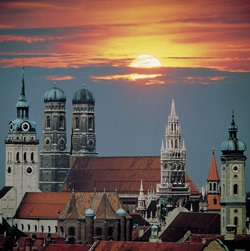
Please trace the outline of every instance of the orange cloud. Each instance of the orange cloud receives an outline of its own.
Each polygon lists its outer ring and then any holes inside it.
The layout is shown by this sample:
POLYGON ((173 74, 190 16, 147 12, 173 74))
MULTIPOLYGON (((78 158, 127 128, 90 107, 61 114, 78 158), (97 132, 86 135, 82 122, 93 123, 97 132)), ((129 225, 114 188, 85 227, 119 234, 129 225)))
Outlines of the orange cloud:
POLYGON ((76 79, 72 76, 59 76, 61 77, 54 75, 50 76, 47 76, 46 79, 47 80, 61 81, 62 80, 71 80, 76 79))

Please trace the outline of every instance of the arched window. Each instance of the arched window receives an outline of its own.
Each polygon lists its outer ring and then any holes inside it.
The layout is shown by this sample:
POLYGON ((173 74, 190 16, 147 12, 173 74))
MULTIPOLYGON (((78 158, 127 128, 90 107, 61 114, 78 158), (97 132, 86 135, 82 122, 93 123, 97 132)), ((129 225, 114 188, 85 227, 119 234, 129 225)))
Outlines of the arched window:
POLYGON ((109 227, 108 230, 108 235, 111 236, 112 236, 114 232, 114 228, 113 227, 109 227))
POLYGON ((88 120, 88 125, 89 129, 93 129, 93 118, 90 117, 88 120))
POLYGON ((79 118, 77 116, 75 119, 75 128, 78 129, 79 129, 79 118))
POLYGON ((27 161, 27 154, 28 153, 24 152, 24 156, 23 156, 25 164, 27 161))
POLYGON ((58 229, 57 225, 56 227, 55 225, 55 233, 57 233, 58 229))
POLYGON ((234 184, 233 189, 233 194, 236 195, 238 194, 238 185, 236 184, 234 184))
POLYGON ((31 152, 31 162, 34 162, 34 154, 35 153, 31 152))
POLYGON ((175 148, 178 148, 178 141, 179 140, 175 139, 175 148))
POLYGON ((98 227, 95 229, 95 235, 102 235, 102 228, 98 227))
POLYGON ((42 224, 41 229, 42 234, 44 231, 44 226, 42 224))
POLYGON ((234 225, 238 226, 238 217, 236 215, 234 218, 234 225))
POLYGON ((48 115, 46 118, 46 127, 49 128, 50 128, 50 117, 48 115))
POLYGON ((34 231, 37 232, 37 225, 34 225, 34 231))
POLYGON ((27 225, 27 230, 30 231, 30 224, 27 225))
POLYGON ((216 192, 216 183, 213 183, 213 191, 216 192))
POLYGON ((48 231, 50 234, 51 230, 51 227, 49 225, 48 227, 48 231))
POLYGON ((20 162, 19 152, 17 152, 16 155, 16 161, 19 162, 20 162))
POLYGON ((59 126, 60 128, 64 128, 64 123, 65 119, 64 121, 64 116, 60 116, 59 122, 59 126))
POLYGON ((217 198, 215 196, 213 200, 215 206, 216 204, 217 206, 217 198))
POLYGON ((21 224, 21 229, 23 232, 24 228, 24 224, 21 224))
POLYGON ((75 234, 75 227, 69 227, 68 230, 68 235, 74 236, 75 234))

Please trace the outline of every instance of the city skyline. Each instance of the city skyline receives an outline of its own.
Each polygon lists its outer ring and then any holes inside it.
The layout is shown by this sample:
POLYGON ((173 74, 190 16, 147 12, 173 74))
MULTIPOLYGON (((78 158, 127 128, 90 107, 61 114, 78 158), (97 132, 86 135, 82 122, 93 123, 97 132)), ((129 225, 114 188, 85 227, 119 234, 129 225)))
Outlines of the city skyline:
MULTIPOLYGON (((250 14, 250 4, 246 1, 213 1, 205 2, 195 1, 190 4, 185 1, 146 1, 140 1, 76 1, 72 2, 46 1, 41 2, 27 1, 4 1, 0 3, 0 78, 2 90, 0 95, 2 103, 1 117, 0 156, 1 166, 4 173, 5 153, 4 139, 7 135, 9 121, 15 117, 15 105, 19 97, 21 78, 21 67, 25 66, 26 97, 30 105, 30 116, 37 124, 37 130, 41 145, 43 114, 43 94, 55 84, 66 92, 67 102, 68 150, 70 147, 71 101, 74 92, 82 88, 82 84, 95 94, 96 101, 96 120, 97 150, 100 156, 113 156, 160 155, 160 149, 173 96, 187 150, 187 172, 199 189, 205 184, 214 146, 218 168, 220 163, 220 144, 228 138, 228 128, 231 122, 232 108, 235 112, 235 121, 239 129, 238 136, 249 148, 250 142, 248 127, 250 122, 249 113, 250 47, 249 42, 250 14), (140 61, 139 57, 144 55, 145 60, 140 61), (155 63, 156 59, 160 64, 155 63)), ((246 166, 248 178, 250 173, 247 159, 246 166)), ((247 179, 247 191, 250 191, 250 184, 247 179)), ((247 150, 245 155, 250 158, 247 150)))

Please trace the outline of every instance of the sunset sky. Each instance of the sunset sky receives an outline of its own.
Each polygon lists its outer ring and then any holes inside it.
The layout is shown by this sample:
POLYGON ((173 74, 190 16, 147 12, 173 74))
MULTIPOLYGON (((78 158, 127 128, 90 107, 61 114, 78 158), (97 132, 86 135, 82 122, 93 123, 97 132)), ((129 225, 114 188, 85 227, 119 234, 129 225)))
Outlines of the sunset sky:
MULTIPOLYGON (((4 173, 5 151, 4 139, 7 134, 9 120, 15 118, 15 105, 19 97, 21 74, 21 67, 25 65, 25 77, 27 98, 31 106, 30 111, 31 117, 36 121, 38 134, 42 137, 43 95, 55 83, 67 93, 68 129, 70 133, 71 107, 71 99, 75 91, 82 88, 82 84, 94 93, 96 100, 96 113, 97 149, 100 156, 127 155, 159 155, 172 97, 174 97, 187 149, 187 171, 198 187, 205 185, 213 146, 215 150, 218 167, 220 162, 220 143, 228 138, 227 129, 231 121, 231 112, 234 108, 236 121, 239 127, 239 137, 250 147, 249 127, 250 89, 250 4, 249 0, 193 1, 179 0, 175 1, 163 0, 87 0, 61 1, 57 0, 29 1, 14 1, 2 0, 0 5, 0 81, 2 90, 0 96, 3 107, 1 111, 0 162, 4 173)), ((250 191, 250 181, 246 182, 250 191)))

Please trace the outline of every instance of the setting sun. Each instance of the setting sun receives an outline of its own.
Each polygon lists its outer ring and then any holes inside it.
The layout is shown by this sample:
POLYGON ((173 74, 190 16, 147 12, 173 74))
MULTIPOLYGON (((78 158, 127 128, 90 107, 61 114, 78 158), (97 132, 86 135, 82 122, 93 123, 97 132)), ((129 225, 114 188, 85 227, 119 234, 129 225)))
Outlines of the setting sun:
POLYGON ((138 56, 131 62, 130 67, 141 68, 147 68, 160 67, 161 65, 160 61, 156 58, 150 55, 147 55, 146 54, 138 56))

